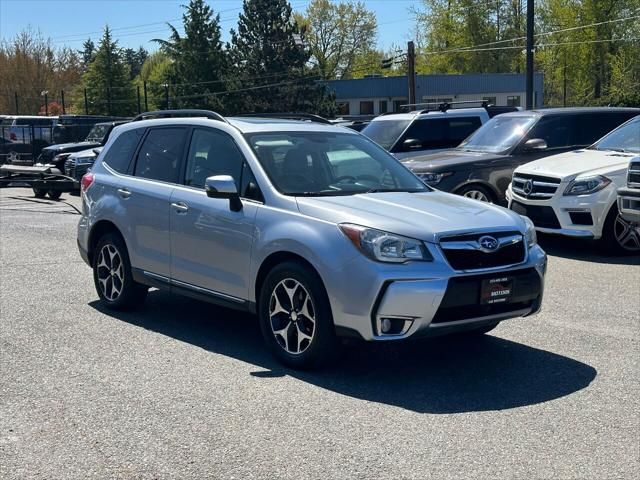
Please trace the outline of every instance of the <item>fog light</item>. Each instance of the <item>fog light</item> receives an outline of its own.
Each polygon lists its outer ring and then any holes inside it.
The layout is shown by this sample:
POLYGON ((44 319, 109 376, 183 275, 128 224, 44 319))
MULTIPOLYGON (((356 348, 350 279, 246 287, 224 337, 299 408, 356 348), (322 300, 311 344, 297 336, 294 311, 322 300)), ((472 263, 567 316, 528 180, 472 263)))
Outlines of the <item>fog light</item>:
POLYGON ((410 328, 413 322, 414 318, 401 318, 392 317, 388 318, 378 318, 378 325, 377 327, 379 334, 384 336, 401 335, 405 334, 410 328))
POLYGON ((389 333, 392 327, 392 323, 390 319, 386 318, 384 319, 383 319, 381 323, 381 327, 382 333, 389 333))

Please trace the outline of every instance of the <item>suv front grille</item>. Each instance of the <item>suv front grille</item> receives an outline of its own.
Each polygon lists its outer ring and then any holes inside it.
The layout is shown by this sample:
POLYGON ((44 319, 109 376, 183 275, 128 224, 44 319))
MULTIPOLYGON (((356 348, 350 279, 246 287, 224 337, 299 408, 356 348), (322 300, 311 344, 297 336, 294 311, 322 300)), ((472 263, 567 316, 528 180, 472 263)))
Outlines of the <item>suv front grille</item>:
POLYGON ((628 176, 627 183, 630 188, 640 188, 640 161, 634 161, 630 163, 628 171, 628 176))
POLYGON ((512 201, 510 208, 515 212, 521 215, 527 216, 537 227, 553 229, 560 229, 561 227, 560 223, 552 207, 547 206, 529 205, 525 205, 516 201, 512 201))
POLYGON ((559 178, 549 177, 519 173, 518 173, 513 175, 512 184, 512 190, 521 197, 537 199, 547 199, 553 197, 557 190, 561 181, 559 178))
POLYGON ((522 235, 518 232, 501 232, 499 233, 487 233, 453 236, 442 238, 440 244, 446 259, 454 270, 475 270, 513 265, 525 262, 526 252, 526 246, 522 235), (492 251, 483 248, 480 241, 484 237, 491 237, 498 242, 498 248, 492 251))
POLYGON ((68 158, 65 162, 65 168, 64 166, 65 174, 66 175, 70 177, 75 177, 75 170, 76 164, 75 159, 71 158, 68 158))

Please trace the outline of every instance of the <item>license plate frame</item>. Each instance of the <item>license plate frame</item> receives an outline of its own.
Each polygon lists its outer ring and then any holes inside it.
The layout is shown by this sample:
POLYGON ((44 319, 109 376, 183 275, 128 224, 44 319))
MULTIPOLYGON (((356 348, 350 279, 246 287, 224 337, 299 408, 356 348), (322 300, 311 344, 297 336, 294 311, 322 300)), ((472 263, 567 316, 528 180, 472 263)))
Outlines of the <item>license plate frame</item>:
POLYGON ((506 276, 503 275, 498 277, 483 279, 481 283, 480 294, 480 303, 483 305, 489 305, 509 303, 513 296, 514 284, 514 277, 506 276))

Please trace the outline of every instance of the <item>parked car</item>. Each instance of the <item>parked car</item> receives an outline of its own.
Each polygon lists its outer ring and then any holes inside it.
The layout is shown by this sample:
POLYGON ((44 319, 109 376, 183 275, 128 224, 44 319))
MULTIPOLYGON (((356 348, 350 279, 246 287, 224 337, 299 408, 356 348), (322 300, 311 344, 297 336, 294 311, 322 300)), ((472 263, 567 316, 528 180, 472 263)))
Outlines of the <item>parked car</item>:
MULTIPOLYGON (((426 109, 405 113, 387 113, 374 118, 361 132, 402 160, 421 155, 455 147, 483 124, 495 115, 511 111, 516 111, 517 107, 497 107, 491 106, 468 108, 455 108, 453 104, 446 103, 437 105, 437 108, 426 109)), ((460 102, 463 106, 469 102, 460 102)))
POLYGON ((120 120, 116 121, 111 121, 94 124, 84 140, 80 142, 57 144, 44 148, 38 159, 38 163, 55 165, 61 172, 65 172, 65 163, 67 159, 72 153, 96 148, 104 145, 108 139, 110 133, 115 126, 127 123, 128 120, 120 120))
MULTIPOLYGON (((618 207, 621 217, 626 221, 635 226, 636 229, 640 227, 640 155, 631 159, 627 173, 627 185, 618 189, 618 207)), ((628 232, 633 234, 632 229, 628 232)), ((640 238, 638 238, 639 242, 640 247, 640 238)))
POLYGON ((20 143, 0 137, 0 166, 9 163, 19 164, 21 159, 31 155, 32 149, 31 145, 29 144, 20 143))
POLYGON ((53 130, 53 141, 55 144, 72 143, 82 142, 92 131, 94 125, 121 120, 128 120, 124 117, 120 117, 96 115, 59 115, 58 121, 53 130))
MULTIPOLYGON (((184 118, 138 119, 117 129, 82 182, 82 213, 78 227, 78 244, 82 258, 92 267, 97 293, 105 308, 122 309, 141 304, 151 285, 257 314, 266 344, 281 362, 296 368, 312 367, 333 357, 340 336, 353 336, 369 341, 392 341, 453 332, 484 333, 505 319, 536 314, 542 302, 546 255, 538 245, 531 221, 507 209, 430 189, 382 148, 356 132, 325 124, 270 118, 225 118, 213 112, 177 111, 184 118)), ((165 118, 173 112, 163 111, 157 114, 165 118)))
POLYGON ((556 154, 589 146, 613 129, 640 113, 640 109, 603 107, 599 108, 555 108, 507 113, 495 117, 481 127, 455 149, 435 154, 418 156, 404 161, 406 165, 428 184, 438 189, 486 202, 506 204, 505 193, 515 168, 532 161, 556 154))
POLYGON ((80 190, 80 182, 83 176, 87 173, 94 163, 98 154, 102 151, 103 147, 98 147, 76 152, 70 154, 65 161, 64 170, 65 175, 74 179, 76 186, 76 190, 80 190))
POLYGON ((588 148, 558 155, 535 161, 517 168, 514 173, 512 182, 507 191, 510 209, 531 219, 538 231, 574 237, 598 240, 604 251, 610 253, 640 253, 640 226, 627 221, 619 213, 617 205, 617 189, 627 183, 627 167, 631 158, 640 155, 640 115, 616 129, 588 148))
POLYGON ((0 123, 0 136, 5 139, 16 144, 22 144, 29 145, 29 148, 14 149, 7 153, 13 153, 10 157, 13 164, 25 165, 29 165, 33 163, 33 159, 37 157, 43 148, 53 143, 53 130, 58 121, 58 117, 54 116, 40 116, 15 115, 11 116, 6 116, 0 123))

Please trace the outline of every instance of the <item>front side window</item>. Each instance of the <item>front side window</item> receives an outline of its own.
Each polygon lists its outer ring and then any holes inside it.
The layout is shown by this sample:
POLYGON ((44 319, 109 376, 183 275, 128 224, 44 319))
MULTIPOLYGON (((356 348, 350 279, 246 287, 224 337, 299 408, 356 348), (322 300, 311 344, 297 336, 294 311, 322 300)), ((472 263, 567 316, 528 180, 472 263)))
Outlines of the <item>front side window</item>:
POLYGON ((548 149, 563 148, 572 144, 573 131, 573 119, 568 116, 560 116, 556 117, 548 116, 544 116, 532 129, 527 136, 530 140, 539 138, 545 140, 548 149))
POLYGON ((114 170, 120 173, 127 173, 133 156, 140 139, 145 129, 136 129, 127 131, 118 136, 108 150, 106 151, 102 161, 114 170))
POLYGON ((135 176, 171 183, 177 183, 179 177, 180 161, 187 133, 187 128, 157 128, 150 130, 143 143, 138 154, 135 170, 135 176))
POLYGON ((623 152, 640 153, 640 116, 638 116, 621 126, 607 135, 591 147, 597 150, 607 150, 623 152))
POLYGON ((204 188, 206 178, 219 175, 231 175, 239 188, 239 185, 244 157, 236 145, 234 140, 227 134, 218 130, 208 129, 196 129, 193 134, 186 165, 185 184, 193 187, 204 188))
POLYGON ((247 139, 274 185, 279 191, 287 195, 308 196, 327 196, 350 195, 369 192, 419 192, 430 191, 425 185, 394 158, 372 142, 359 135, 333 132, 270 132, 248 134, 247 139))
POLYGON ((506 153, 516 146, 536 121, 536 117, 523 115, 513 116, 507 116, 501 115, 493 118, 476 130, 473 134, 460 144, 459 148, 466 151, 470 151, 490 153, 506 153))

